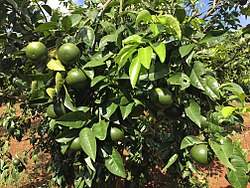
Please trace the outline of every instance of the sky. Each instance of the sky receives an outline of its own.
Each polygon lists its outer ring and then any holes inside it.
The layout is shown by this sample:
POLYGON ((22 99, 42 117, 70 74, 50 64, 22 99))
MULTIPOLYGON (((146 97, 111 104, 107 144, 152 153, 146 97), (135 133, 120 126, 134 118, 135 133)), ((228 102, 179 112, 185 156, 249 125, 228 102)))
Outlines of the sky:
MULTIPOLYGON (((60 6, 60 9, 65 12, 67 12, 67 8, 64 7, 59 5, 59 1, 57 0, 48 0, 48 6, 49 4, 52 8, 56 8, 60 6)), ((250 24, 250 17, 245 18, 245 16, 240 16, 239 18, 241 22, 242 26, 247 26, 245 25, 250 24)), ((75 3, 79 5, 83 5, 84 4, 84 0, 73 0, 73 3, 75 3)), ((200 1, 206 5, 203 7, 203 11, 204 10, 208 9, 207 2, 206 4, 207 0, 202 0, 200 1)))

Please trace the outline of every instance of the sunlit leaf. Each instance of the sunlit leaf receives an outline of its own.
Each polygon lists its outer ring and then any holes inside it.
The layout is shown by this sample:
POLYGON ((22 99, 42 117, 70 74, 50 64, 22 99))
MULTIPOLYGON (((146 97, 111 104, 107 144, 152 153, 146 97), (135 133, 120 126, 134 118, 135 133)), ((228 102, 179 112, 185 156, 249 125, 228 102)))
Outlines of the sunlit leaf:
POLYGON ((150 44, 153 49, 158 56, 162 64, 163 62, 164 64, 166 57, 166 52, 167 52, 165 44, 162 42, 161 43, 157 44, 159 43, 154 44, 150 44))
POLYGON ((137 25, 138 24, 141 22, 147 22, 151 20, 151 15, 149 11, 147 10, 142 10, 142 12, 141 10, 137 16, 135 24, 137 25))
POLYGON ((112 173, 116 175, 124 178, 126 177, 126 173, 123 163, 123 161, 120 154, 119 153, 113 146, 112 148, 112 154, 108 156, 105 160, 105 165, 108 170, 112 173))
POLYGON ((136 84, 139 77, 139 73, 141 68, 141 64, 139 60, 139 57, 137 56, 134 58, 133 59, 130 65, 129 70, 130 81, 133 88, 134 88, 136 84))
POLYGON ((91 129, 87 127, 86 127, 81 130, 79 135, 81 148, 82 148, 85 153, 86 153, 94 162, 96 158, 97 146, 95 136, 91 129))

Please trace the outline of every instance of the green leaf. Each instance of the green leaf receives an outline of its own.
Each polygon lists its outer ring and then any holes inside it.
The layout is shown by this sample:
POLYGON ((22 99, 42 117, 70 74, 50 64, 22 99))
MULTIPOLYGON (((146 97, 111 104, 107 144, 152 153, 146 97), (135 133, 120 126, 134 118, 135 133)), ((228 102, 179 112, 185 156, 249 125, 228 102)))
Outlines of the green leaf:
POLYGON ((231 140, 227 137, 226 137, 221 140, 221 143, 218 143, 209 139, 209 144, 212 149, 216 155, 223 164, 229 168, 233 170, 235 170, 234 166, 233 166, 229 160, 233 153, 233 145, 231 140))
POLYGON ((65 72, 56 72, 55 79, 55 91, 57 94, 60 93, 61 90, 63 86, 65 77, 65 72))
POLYGON ((83 17, 84 16, 82 16, 79 14, 72 14, 71 16, 70 14, 71 23, 72 27, 74 27, 79 24, 79 23, 83 17))
POLYGON ((72 99, 69 93, 68 92, 68 91, 65 85, 63 85, 64 87, 65 95, 63 101, 64 106, 68 108, 69 110, 74 111, 76 110, 76 108, 75 104, 72 99))
POLYGON ((111 35, 107 35, 101 38, 99 45, 99 49, 103 49, 108 43, 109 42, 116 42, 116 36, 113 34, 109 34, 111 35))
POLYGON ((137 35, 132 35, 128 37, 122 41, 123 46, 124 45, 136 43, 139 44, 144 44, 145 42, 141 36, 137 35))
POLYGON ((101 66, 105 65, 105 62, 101 59, 97 60, 93 60, 89 62, 88 62, 82 67, 85 68, 92 68, 101 66))
POLYGON ((128 105, 124 106, 120 106, 120 109, 123 119, 126 119, 131 112, 134 106, 134 103, 129 103, 128 105))
POLYGON ((155 18, 161 23, 161 24, 166 26, 170 29, 169 34, 175 34, 178 39, 181 39, 182 33, 181 35, 181 30, 179 21, 176 18, 169 14, 164 14, 166 15, 160 15, 155 18))
POLYGON ((226 106, 222 108, 221 113, 225 118, 226 118, 232 115, 232 114, 235 110, 237 108, 230 106, 226 106))
POLYGON ((119 68, 119 69, 123 67, 127 61, 128 59, 128 57, 129 59, 136 50, 137 46, 138 45, 125 45, 127 46, 123 47, 115 58, 115 62, 118 64, 119 68))
POLYGON ((69 131, 67 128, 66 130, 62 132, 62 133, 57 136, 55 140, 60 143, 66 143, 72 140, 76 137, 76 134, 78 134, 77 131, 69 131))
POLYGON ((223 89, 231 92, 241 100, 241 102, 245 101, 246 95, 244 91, 241 86, 235 83, 227 83, 222 85, 221 84, 221 88, 223 88, 223 89))
POLYGON ((97 148, 95 136, 91 129, 87 127, 86 127, 81 130, 79 135, 80 141, 81 146, 84 152, 85 152, 94 162, 96 158, 96 154, 97 148))
POLYGON ((185 57, 187 55, 192 51, 195 46, 195 44, 188 44, 190 45, 185 45, 180 47, 179 49, 180 55, 181 53, 181 58, 185 57))
POLYGON ((166 50, 167 52, 165 44, 162 42, 159 43, 153 44, 150 43, 151 46, 155 52, 158 56, 162 64, 163 62, 164 64, 166 57, 166 50))
POLYGON ((151 20, 151 15, 149 11, 147 10, 143 10, 139 12, 136 18, 136 20, 135 25, 139 24, 141 22, 147 22, 151 20))
POLYGON ((231 158, 231 162, 233 166, 234 166, 236 170, 235 171, 230 169, 228 169, 226 175, 228 180, 233 187, 238 188, 246 188, 248 183, 249 175, 247 175, 247 164, 245 160, 239 156, 235 155, 234 154, 231 158))
POLYGON ((103 114, 102 114, 104 118, 109 119, 111 116, 116 110, 118 106, 118 105, 112 102, 113 103, 109 104, 110 105, 105 108, 107 109, 104 109, 103 114))
POLYGON ((67 113, 64 115, 60 117, 56 120, 56 123, 66 127, 75 128, 75 129, 83 127, 87 122, 89 120, 89 116, 88 114, 81 111, 74 111, 76 112, 71 112, 67 113))
POLYGON ((156 24, 152 23, 151 25, 150 23, 150 30, 152 31, 153 35, 153 37, 155 37, 159 35, 159 34, 163 32, 164 28, 161 24, 156 24))
POLYGON ((156 63, 151 65, 149 70, 147 70, 143 67, 141 67, 141 70, 139 79, 141 80, 150 81, 154 81, 164 77, 168 75, 169 71, 170 73, 169 66, 166 64, 164 64, 156 62, 156 63))
POLYGON ((60 61, 61 60, 57 60, 51 59, 48 63, 47 65, 48 69, 55 71, 66 71, 65 67, 64 67, 60 61))
POLYGON ((5 0, 10 4, 15 8, 18 8, 18 4, 13 0, 5 0))
POLYGON ((199 42, 199 44, 200 44, 213 41, 214 40, 221 38, 223 34, 224 35, 227 31, 228 30, 214 30, 216 31, 211 31, 206 34, 199 42))
POLYGON ((185 107, 185 112, 188 117, 197 125, 200 127, 201 127, 201 111, 200 107, 195 101, 191 100, 190 99, 190 104, 186 109, 185 107))
POLYGON ((186 15, 186 13, 185 8, 184 8, 180 6, 178 6, 177 8, 176 6, 175 15, 181 24, 185 19, 186 15))
POLYGON ((188 76, 184 73, 175 73, 174 75, 170 76, 167 80, 169 84, 174 85, 178 85, 180 86, 180 90, 184 90, 190 86, 190 80, 188 76))
POLYGON ((90 83, 91 87, 92 87, 96 85, 98 83, 106 78, 107 77, 101 75, 99 76, 94 77, 91 81, 91 85, 90 83))
POLYGON ((34 30, 35 32, 46 31, 56 30, 57 28, 57 23, 53 22, 46 22, 48 23, 44 23, 40 25, 34 30))
POLYGON ((131 84, 133 88, 134 88, 136 84, 139 77, 140 70, 141 68, 141 64, 139 60, 139 56, 136 56, 132 61, 129 68, 129 75, 131 84))
POLYGON ((182 141, 181 142, 180 149, 182 149, 186 148, 190 146, 192 146, 196 144, 204 143, 205 142, 201 140, 195 136, 191 135, 184 137, 182 141))
POLYGON ((126 177, 126 173, 121 156, 117 150, 113 147, 112 148, 112 154, 108 156, 105 160, 105 165, 108 170, 115 175, 125 178, 126 177))
POLYGON ((95 42, 95 34, 93 29, 89 26, 83 26, 85 27, 81 28, 77 34, 76 39, 77 40, 84 42, 88 47, 93 47, 93 46, 95 42))
POLYGON ((203 86, 204 84, 205 92, 207 95, 208 96, 212 99, 220 99, 220 96, 219 85, 217 81, 214 77, 210 76, 206 76, 204 79, 203 86))
POLYGON ((99 139, 100 140, 104 140, 106 139, 108 126, 109 125, 108 122, 104 121, 105 120, 101 120, 97 123, 93 124, 92 129, 93 134, 94 132, 95 137, 99 139))
POLYGON ((72 25, 71 18, 69 16, 65 16, 62 20, 62 26, 65 31, 69 31, 71 29, 72 25))
POLYGON ((205 69, 202 63, 200 62, 196 62, 194 65, 190 75, 190 83, 195 87, 204 91, 205 91, 205 89, 203 85, 203 80, 204 80, 201 76, 206 73, 205 69))
POLYGON ((46 92, 51 99, 53 99, 53 98, 55 95, 55 89, 54 88, 50 88, 50 87, 46 89, 46 92))
POLYGON ((178 158, 178 154, 173 154, 175 155, 172 155, 165 166, 162 170, 164 171, 168 169, 178 158))
POLYGON ((142 48, 141 47, 138 51, 139 60, 142 65, 147 69, 151 68, 150 67, 152 57, 153 53, 153 49, 149 46, 148 47, 142 48))

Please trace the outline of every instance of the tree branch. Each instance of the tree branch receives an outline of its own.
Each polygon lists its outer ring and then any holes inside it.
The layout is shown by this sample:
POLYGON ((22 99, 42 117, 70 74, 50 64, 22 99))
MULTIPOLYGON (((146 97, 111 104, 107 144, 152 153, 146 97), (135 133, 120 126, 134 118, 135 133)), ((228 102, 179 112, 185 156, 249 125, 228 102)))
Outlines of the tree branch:
POLYGON ((102 9, 99 13, 98 16, 101 16, 106 8, 107 8, 108 4, 113 0, 107 0, 103 6, 102 5, 102 9))
POLYGON ((216 0, 213 1, 213 6, 211 7, 207 13, 203 18, 204 19, 211 15, 220 3, 220 0, 218 0, 217 4, 216 1, 216 0))
POLYGON ((45 22, 48 22, 47 18, 41 6, 38 2, 37 0, 35 1, 37 5, 42 13, 44 17, 45 22))

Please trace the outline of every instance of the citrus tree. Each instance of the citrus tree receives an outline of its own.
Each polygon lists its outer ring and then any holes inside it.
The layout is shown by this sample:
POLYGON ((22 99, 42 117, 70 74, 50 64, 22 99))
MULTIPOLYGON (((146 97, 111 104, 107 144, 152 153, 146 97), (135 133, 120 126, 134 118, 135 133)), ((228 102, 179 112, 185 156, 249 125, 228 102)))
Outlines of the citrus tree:
MULTIPOLYGON (((70 13, 64 14, 50 8, 45 1, 22 1, 4 0, 2 25, 1 56, 2 88, 5 89, 14 84, 8 82, 9 78, 14 79, 17 75, 20 82, 20 91, 16 96, 23 95, 22 106, 25 110, 25 117, 33 117, 34 113, 42 116, 42 123, 33 129, 34 133, 29 137, 34 149, 31 155, 35 158, 41 151, 51 153, 49 168, 52 174, 52 183, 62 187, 70 186, 79 187, 114 187, 118 184, 128 187, 140 187, 153 182, 164 183, 158 181, 156 174, 157 167, 175 180, 178 184, 188 186, 206 186, 206 180, 203 173, 199 171, 198 164, 207 165, 218 158, 227 168, 227 178, 233 187, 246 187, 248 182, 248 170, 247 152, 243 150, 240 141, 232 141, 231 134, 241 129, 243 125, 242 112, 248 111, 245 101, 247 96, 238 84, 219 79, 215 73, 214 67, 209 65, 205 57, 209 55, 210 46, 223 38, 229 27, 237 28, 238 21, 230 11, 239 6, 239 2, 229 1, 219 1, 211 4, 211 8, 203 18, 198 9, 199 1, 142 1, 138 0, 122 1, 105 1, 99 6, 100 1, 85 1, 86 9, 63 1, 70 8, 70 13), (231 105, 235 99, 241 104, 238 108, 231 105), (215 18, 221 13, 226 15, 223 20, 215 18)), ((15 177, 25 166, 25 156, 22 160, 8 155, 8 144, 3 144, 1 148, 1 175, 7 179, 11 176, 15 177)), ((9 130, 15 119, 10 111, 2 125, 9 130)), ((24 129, 13 128, 21 133, 18 138, 13 132, 9 132, 8 141, 13 136, 21 141, 24 129)), ((211 62, 217 57, 209 56, 211 62)), ((7 90, 12 91, 17 88, 13 87, 7 90)))

